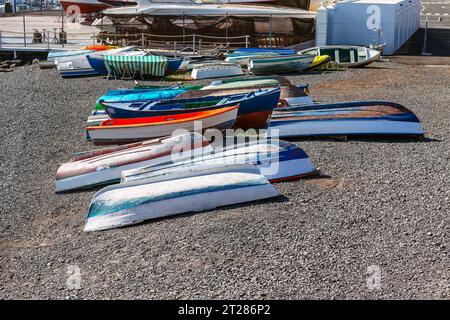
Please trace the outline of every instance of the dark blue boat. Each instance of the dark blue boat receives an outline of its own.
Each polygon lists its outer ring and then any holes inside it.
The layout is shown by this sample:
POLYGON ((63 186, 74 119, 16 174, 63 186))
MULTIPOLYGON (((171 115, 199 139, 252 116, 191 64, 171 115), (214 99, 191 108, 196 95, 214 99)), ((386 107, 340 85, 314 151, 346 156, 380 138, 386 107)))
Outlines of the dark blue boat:
POLYGON ((211 110, 224 107, 224 105, 239 105, 238 116, 236 122, 236 127, 244 129, 253 128, 259 128, 267 126, 268 122, 273 111, 279 102, 280 96, 280 88, 273 89, 261 90, 245 94, 218 96, 209 96, 200 98, 188 99, 179 99, 143 102, 143 101, 125 103, 123 102, 108 102, 100 101, 100 103, 111 118, 139 118, 202 111, 211 110))

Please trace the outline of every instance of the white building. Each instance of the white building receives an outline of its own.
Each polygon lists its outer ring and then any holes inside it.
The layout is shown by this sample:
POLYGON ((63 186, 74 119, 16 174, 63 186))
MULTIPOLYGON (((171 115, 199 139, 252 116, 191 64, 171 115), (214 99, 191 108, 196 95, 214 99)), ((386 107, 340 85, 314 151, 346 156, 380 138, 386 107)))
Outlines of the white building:
POLYGON ((316 36, 317 45, 331 45, 335 44, 360 45, 381 44, 386 42, 386 46, 384 50, 384 54, 392 54, 404 43, 408 40, 419 27, 420 23, 420 0, 345 0, 318 9, 316 36))

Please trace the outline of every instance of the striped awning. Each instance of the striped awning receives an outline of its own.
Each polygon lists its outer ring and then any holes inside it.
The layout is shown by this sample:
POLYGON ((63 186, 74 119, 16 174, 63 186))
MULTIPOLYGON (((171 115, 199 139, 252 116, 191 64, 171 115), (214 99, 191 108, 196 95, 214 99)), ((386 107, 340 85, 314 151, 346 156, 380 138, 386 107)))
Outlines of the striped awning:
POLYGON ((113 55, 105 55, 104 57, 105 65, 109 73, 114 73, 119 76, 124 74, 129 73, 133 74, 135 71, 139 71, 142 75, 151 76, 165 76, 168 64, 168 59, 163 56, 155 56, 151 55, 141 56, 113 55))

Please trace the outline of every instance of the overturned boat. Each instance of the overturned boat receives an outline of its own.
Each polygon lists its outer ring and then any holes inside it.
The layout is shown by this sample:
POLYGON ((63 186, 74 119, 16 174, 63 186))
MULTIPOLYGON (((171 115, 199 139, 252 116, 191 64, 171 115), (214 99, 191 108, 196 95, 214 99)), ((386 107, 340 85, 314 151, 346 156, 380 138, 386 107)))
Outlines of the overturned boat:
POLYGON ((328 136, 349 136, 358 135, 362 136, 379 135, 414 136, 422 136, 424 132, 420 121, 415 114, 405 107, 396 103, 385 101, 358 101, 333 104, 316 105, 307 107, 299 107, 277 108, 272 116, 269 128, 269 135, 276 137, 328 136))
POLYGON ((192 156, 201 155, 212 150, 207 140, 200 133, 188 133, 181 135, 135 143, 127 145, 78 154, 73 160, 60 166, 56 175, 56 192, 62 192, 73 190, 93 187, 99 185, 114 183, 119 182, 123 171, 141 167, 163 163, 169 163, 176 157, 177 160, 192 156))
POLYGON ((220 166, 243 164, 250 164, 255 165, 266 178, 271 182, 278 182, 299 179, 314 174, 316 170, 309 157, 300 147, 292 143, 275 139, 271 139, 267 140, 263 139, 234 145, 230 145, 220 148, 215 148, 209 152, 204 152, 203 155, 190 159, 156 165, 152 165, 122 172, 122 182, 129 182, 148 179, 169 174, 183 174, 201 168, 205 169, 220 166))
POLYGON ((275 197, 279 195, 278 191, 274 188, 254 165, 235 165, 233 166, 222 166, 205 170, 206 169, 193 170, 185 174, 174 173, 153 178, 114 185, 101 190, 94 196, 89 208, 84 231, 97 231, 126 226, 142 222, 146 220, 161 218, 191 212, 199 212, 223 206, 243 203, 275 197))

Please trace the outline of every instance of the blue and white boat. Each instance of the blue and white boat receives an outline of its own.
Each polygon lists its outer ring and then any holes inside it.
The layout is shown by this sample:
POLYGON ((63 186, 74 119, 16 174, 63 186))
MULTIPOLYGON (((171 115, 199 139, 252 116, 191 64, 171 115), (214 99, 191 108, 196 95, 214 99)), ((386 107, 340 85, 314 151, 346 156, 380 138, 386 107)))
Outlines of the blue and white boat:
POLYGON ((200 98, 184 99, 179 99, 145 102, 118 102, 100 103, 111 118, 142 118, 155 116, 204 111, 222 108, 228 106, 239 105, 238 115, 236 120, 235 127, 245 129, 267 127, 271 114, 278 104, 280 99, 280 88, 255 91, 245 94, 217 96, 208 96, 200 98))
POLYGON ((255 165, 266 178, 271 182, 278 182, 299 179, 316 173, 316 169, 312 163, 309 157, 300 147, 295 144, 276 139, 262 139, 234 145, 234 144, 220 148, 209 149, 203 149, 203 155, 177 161, 168 161, 165 163, 154 164, 136 169, 126 170, 122 171, 122 182, 129 182, 148 179, 168 174, 183 174, 202 167, 206 169, 211 167, 242 164, 250 164, 255 165))
POLYGON ((316 105, 304 107, 277 108, 272 116, 269 128, 269 135, 282 138, 287 137, 332 136, 347 136, 360 135, 365 136, 376 135, 421 136, 425 133, 420 122, 415 114, 405 107, 399 104, 387 101, 357 101, 334 104, 316 105))
POLYGON ((278 192, 260 172, 254 165, 233 165, 231 166, 220 166, 215 168, 192 170, 184 174, 172 173, 148 179, 119 184, 104 188, 95 194, 88 210, 87 219, 84 231, 88 232, 116 228, 136 224, 147 220, 161 218, 185 213, 205 211, 224 206, 250 202, 279 196, 278 192))

